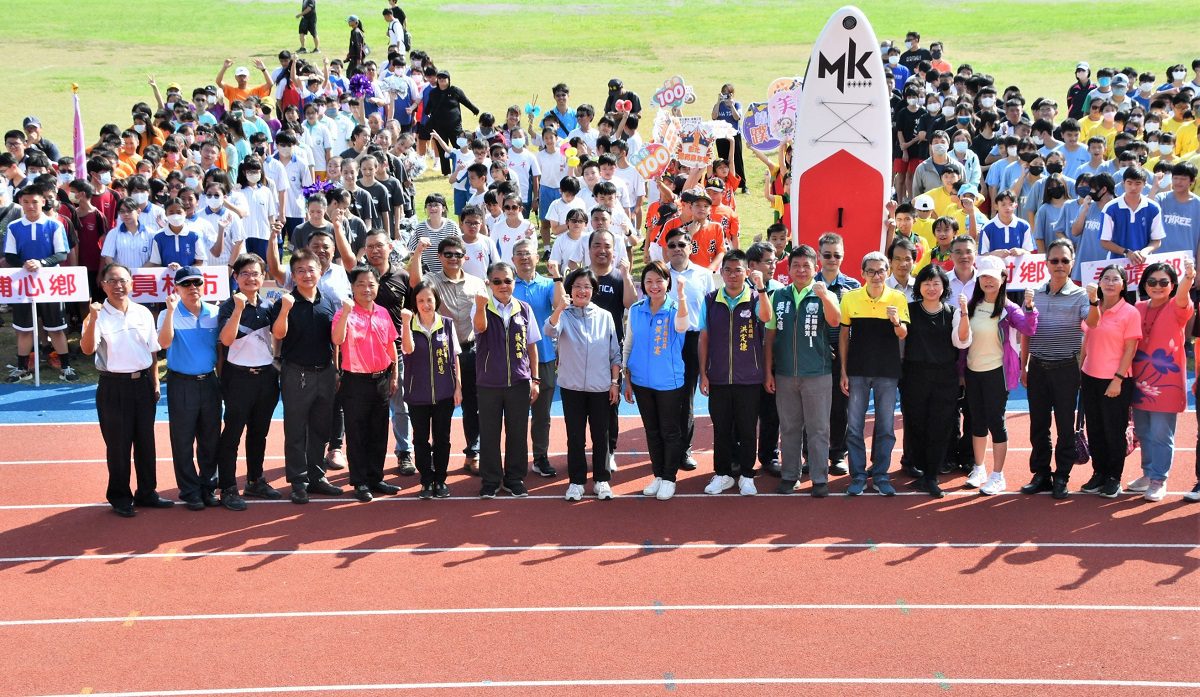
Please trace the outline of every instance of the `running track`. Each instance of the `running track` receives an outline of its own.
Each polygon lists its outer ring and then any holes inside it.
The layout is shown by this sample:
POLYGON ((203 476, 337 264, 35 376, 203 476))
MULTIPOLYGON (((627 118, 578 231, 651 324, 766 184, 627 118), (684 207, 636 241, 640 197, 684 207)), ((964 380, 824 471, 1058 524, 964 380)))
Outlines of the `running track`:
MULTIPOLYGON (((680 496, 670 502, 647 501, 637 494, 650 475, 637 418, 624 418, 614 502, 563 503, 564 479, 530 478, 530 500, 476 500, 478 481, 460 474, 461 456, 452 459, 452 500, 416 501, 414 479, 387 476, 405 492, 369 504, 316 498, 307 506, 253 501, 248 512, 144 511, 132 521, 115 517, 101 504, 105 478, 102 445, 95 425, 6 425, 0 496, 0 644, 0 695, 506 694, 511 695, 1032 695, 1197 694, 1200 604, 1200 506, 1180 503, 1179 492, 1190 488, 1196 420, 1182 417, 1173 494, 1161 504, 1075 495, 1065 502, 1014 494, 985 499, 965 490, 936 502, 923 495, 847 498, 704 496, 711 456, 700 451, 701 469, 681 476, 680 496)), ((1013 491, 1027 479, 1027 417, 1014 414, 1008 480, 1013 491)), ((166 424, 158 424, 161 493, 173 495, 166 424)), ((272 430, 267 474, 282 487, 281 424, 272 430)), ((565 470, 561 420, 555 419, 554 464, 565 470)), ((710 443, 708 419, 702 419, 696 442, 710 443)), ((1090 474, 1086 466, 1073 477, 1073 490, 1090 474)), ((762 476, 759 487, 768 492, 777 480, 762 476)))

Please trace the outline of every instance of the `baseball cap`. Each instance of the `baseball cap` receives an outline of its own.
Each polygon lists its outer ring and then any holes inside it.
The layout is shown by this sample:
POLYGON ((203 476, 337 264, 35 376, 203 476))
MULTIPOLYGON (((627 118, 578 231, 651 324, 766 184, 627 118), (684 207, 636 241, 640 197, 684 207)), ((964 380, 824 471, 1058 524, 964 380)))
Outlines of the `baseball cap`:
POLYGON ((24 117, 23 124, 23 128, 27 129, 31 127, 36 127, 40 128, 41 124, 40 120, 35 116, 30 116, 24 117))
POLYGON ((177 270, 173 281, 177 285, 186 281, 193 280, 199 280, 203 281, 204 277, 202 272, 197 266, 183 266, 177 270))
POLYGON ((1000 259, 993 256, 981 256, 976 263, 977 276, 990 276, 1000 281, 1006 269, 1006 264, 1000 259))
POLYGON ((925 194, 921 194, 914 198, 912 201, 914 208, 919 211, 933 211, 935 208, 933 199, 925 194))
POLYGON ((347 17, 347 22, 353 21, 354 22, 360 22, 359 16, 355 15, 351 15, 347 17))
POLYGON ((697 187, 684 193, 691 193, 691 201, 694 202, 702 200, 712 203, 712 199, 705 189, 697 187))
POLYGON ((608 81, 608 88, 613 89, 619 88, 623 86, 623 82, 618 78, 613 78, 608 81))
POLYGON ((448 70, 440 69, 437 72, 435 77, 439 78, 443 78, 450 79, 451 76, 448 70))
POLYGON ((249 69, 244 66, 240 66, 235 71, 235 76, 241 76, 248 77, 250 74, 249 69))
POLYGON ((1076 70, 1085 70, 1090 71, 1090 66, 1088 62, 1082 61, 1076 65, 1076 70))
POLYGON ((1111 84, 1115 86, 1117 85, 1126 86, 1129 84, 1128 77, 1123 74, 1119 73, 1113 76, 1111 84))
POLYGON ((177 91, 181 91, 181 86, 178 82, 173 82, 168 84, 166 89, 169 91, 173 90, 177 91))
POLYGON ((975 198, 979 198, 980 195, 978 190, 975 186, 971 185, 966 185, 961 187, 958 193, 960 197, 969 195, 975 198))
POLYGON ((725 183, 721 178, 713 176, 706 179, 705 184, 705 188, 709 190, 724 191, 725 189, 725 183))

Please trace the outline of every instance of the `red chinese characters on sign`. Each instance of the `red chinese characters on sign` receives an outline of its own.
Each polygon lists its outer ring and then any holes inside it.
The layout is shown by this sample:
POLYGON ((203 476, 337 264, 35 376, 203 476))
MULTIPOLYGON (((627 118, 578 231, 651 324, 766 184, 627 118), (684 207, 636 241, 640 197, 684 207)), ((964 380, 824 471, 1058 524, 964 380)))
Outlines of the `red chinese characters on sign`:
POLYGON ((1081 277, 1084 283, 1098 283, 1104 269, 1111 265, 1124 268, 1127 279, 1127 290, 1136 290, 1142 275, 1147 267, 1156 263, 1165 263, 1174 268, 1179 276, 1183 273, 1185 262, 1194 258, 1190 252, 1170 252, 1149 255, 1142 264, 1132 264, 1126 259, 1109 259, 1092 262, 1085 262, 1081 268, 1081 277))
POLYGON ((1026 254, 1018 257, 1010 257, 1006 259, 1008 279, 1007 289, 1012 290, 1024 290, 1028 288, 1038 288, 1049 280, 1049 274, 1045 255, 1039 254, 1026 254))
MULTIPOLYGON (((130 299, 140 303, 155 303, 164 302, 167 296, 175 292, 174 277, 175 271, 167 268, 154 267, 137 269, 133 272, 130 299)), ((222 301, 230 296, 229 280, 223 267, 201 267, 204 280, 202 298, 206 301, 222 301)))
POLYGON ((82 267, 50 267, 31 272, 21 269, 0 269, 0 303, 11 304, 34 302, 42 303, 51 302, 74 302, 88 300, 88 291, 86 277, 87 270, 82 267))

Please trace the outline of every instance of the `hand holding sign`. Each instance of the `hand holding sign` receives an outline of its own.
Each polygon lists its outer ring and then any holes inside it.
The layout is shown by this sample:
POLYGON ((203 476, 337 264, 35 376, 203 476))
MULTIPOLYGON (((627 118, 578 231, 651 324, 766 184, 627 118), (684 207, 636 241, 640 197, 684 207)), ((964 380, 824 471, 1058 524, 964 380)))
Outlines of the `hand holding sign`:
POLYGON ((681 76, 674 76, 664 82, 663 86, 654 94, 653 101, 661 108, 680 108, 686 103, 691 103, 695 101, 693 89, 686 85, 681 76))

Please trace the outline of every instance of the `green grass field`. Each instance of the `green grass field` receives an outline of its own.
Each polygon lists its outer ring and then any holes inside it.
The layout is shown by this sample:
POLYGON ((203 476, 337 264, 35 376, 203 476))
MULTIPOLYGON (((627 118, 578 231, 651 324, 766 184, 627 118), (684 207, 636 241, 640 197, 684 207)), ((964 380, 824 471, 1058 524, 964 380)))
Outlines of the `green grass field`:
MULTIPOLYGON (((750 0, 735 3, 700 1, 561 3, 536 0, 517 3, 443 2, 402 2, 416 46, 427 50, 479 107, 500 115, 511 104, 523 105, 537 95, 539 105, 553 104, 549 87, 562 80, 572 86, 572 103, 603 104, 607 79, 617 75, 647 103, 663 80, 680 73, 700 98, 685 113, 707 116, 722 82, 734 82, 741 102, 761 101, 772 78, 803 73, 813 40, 837 4, 750 0)), ((77 1, 68 7, 39 0, 6 4, 0 35, 10 76, 9 98, 0 101, 0 124, 15 129, 27 113, 40 116, 47 136, 68 153, 71 141, 71 83, 79 84, 89 142, 105 122, 128 126, 129 107, 136 101, 153 101, 146 75, 154 75, 161 87, 179 81, 187 95, 194 86, 212 83, 226 56, 243 65, 258 57, 272 67, 279 49, 295 49, 297 0, 207 0, 196 5, 175 0, 77 1)), ((1178 4, 1152 0, 1136 5, 1108 0, 1049 3, 1006 0, 920 2, 870 0, 860 3, 880 38, 902 39, 906 30, 919 29, 926 44, 941 39, 950 64, 968 63, 995 76, 999 85, 1018 84, 1029 99, 1045 94, 1062 102, 1077 61, 1151 70, 1161 77, 1167 65, 1195 58, 1195 42, 1186 40, 1178 4)), ((348 33, 344 18, 352 12, 362 17, 377 59, 386 45, 382 0, 318 0, 318 29, 326 55, 344 57, 348 33)), ((751 200, 739 208, 745 237, 760 233, 771 220, 765 201, 751 200)), ((421 194, 449 189, 443 179, 430 175, 419 185, 421 194)), ((765 170, 747 155, 748 179, 757 187, 765 170)), ((11 332, 0 333, 0 353, 11 354, 11 332)))

